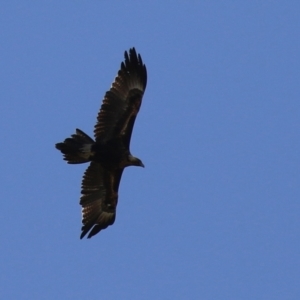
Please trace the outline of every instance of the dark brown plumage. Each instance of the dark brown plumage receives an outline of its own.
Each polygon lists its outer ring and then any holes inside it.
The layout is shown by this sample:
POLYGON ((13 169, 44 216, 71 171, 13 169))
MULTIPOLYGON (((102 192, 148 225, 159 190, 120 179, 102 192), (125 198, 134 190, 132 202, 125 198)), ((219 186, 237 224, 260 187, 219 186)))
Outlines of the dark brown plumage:
POLYGON ((76 133, 61 143, 55 144, 56 148, 62 152, 64 158, 69 164, 90 163, 83 176, 80 203, 82 207, 82 232, 80 238, 83 238, 89 231, 88 239, 115 222, 116 208, 118 200, 118 191, 119 185, 124 168, 128 166, 144 166, 140 159, 132 156, 129 149, 131 136, 136 117, 141 105, 143 95, 145 91, 147 82, 147 74, 146 67, 143 63, 140 55, 138 55, 133 47, 129 53, 125 52, 125 60, 121 63, 121 67, 109 91, 105 94, 102 105, 97 117, 97 121, 94 131, 95 141, 79 129, 76 129, 76 133))

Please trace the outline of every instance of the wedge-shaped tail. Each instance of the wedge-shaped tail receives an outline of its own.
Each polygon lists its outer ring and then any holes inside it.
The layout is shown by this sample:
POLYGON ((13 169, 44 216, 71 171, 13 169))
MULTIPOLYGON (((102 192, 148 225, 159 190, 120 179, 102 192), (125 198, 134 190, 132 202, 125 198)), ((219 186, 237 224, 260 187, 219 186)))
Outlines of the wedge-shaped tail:
POLYGON ((57 143, 55 146, 57 149, 61 151, 63 155, 65 160, 70 164, 77 164, 89 162, 92 155, 93 155, 92 151, 92 147, 95 141, 82 131, 78 129, 76 129, 76 133, 70 136, 72 137, 65 139, 65 141, 61 143, 57 143))

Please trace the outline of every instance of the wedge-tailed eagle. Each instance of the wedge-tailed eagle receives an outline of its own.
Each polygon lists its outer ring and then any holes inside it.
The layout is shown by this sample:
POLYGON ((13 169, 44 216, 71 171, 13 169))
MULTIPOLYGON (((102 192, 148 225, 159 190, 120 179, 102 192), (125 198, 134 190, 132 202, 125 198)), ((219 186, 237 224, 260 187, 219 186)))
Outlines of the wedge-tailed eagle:
POLYGON ((81 239, 88 233, 88 239, 115 222, 116 215, 116 210, 118 199, 118 190, 122 174, 125 167, 132 166, 144 166, 141 160, 131 155, 130 150, 130 140, 135 120, 140 108, 147 81, 147 70, 140 56, 133 47, 129 52, 125 52, 125 58, 111 87, 106 93, 103 100, 102 105, 97 117, 97 122, 94 129, 95 141, 81 130, 76 129, 76 133, 67 138, 62 143, 58 143, 54 146, 63 153, 64 159, 70 164, 90 163, 84 174, 82 179, 80 204, 82 207, 82 228, 81 239))

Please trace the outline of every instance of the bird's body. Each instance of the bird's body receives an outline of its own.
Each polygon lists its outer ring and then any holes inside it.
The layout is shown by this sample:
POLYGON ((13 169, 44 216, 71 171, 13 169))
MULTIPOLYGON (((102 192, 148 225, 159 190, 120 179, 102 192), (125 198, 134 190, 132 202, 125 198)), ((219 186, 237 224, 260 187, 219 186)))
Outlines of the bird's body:
POLYGON ((141 160, 131 155, 129 147, 131 135, 136 116, 140 108, 142 99, 147 83, 147 72, 140 55, 137 55, 135 49, 131 48, 129 54, 125 51, 125 60, 122 64, 117 76, 110 89, 106 93, 100 110, 98 114, 97 121, 94 131, 95 137, 95 141, 81 130, 76 129, 76 133, 61 143, 56 144, 56 148, 62 152, 66 161, 71 164, 76 164, 90 162, 89 166, 85 172, 83 177, 80 203, 82 207, 83 222, 81 239, 90 231, 88 238, 96 234, 101 230, 106 228, 114 223, 118 198, 118 190, 120 181, 124 168, 128 166, 144 166, 141 160))

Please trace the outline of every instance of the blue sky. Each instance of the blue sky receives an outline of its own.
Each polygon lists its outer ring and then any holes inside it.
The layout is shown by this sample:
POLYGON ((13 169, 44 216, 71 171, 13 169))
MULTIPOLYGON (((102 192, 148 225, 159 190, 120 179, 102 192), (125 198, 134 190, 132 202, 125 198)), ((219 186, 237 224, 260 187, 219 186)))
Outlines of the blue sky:
POLYGON ((300 299, 300 235, 299 141, 300 99, 300 26, 298 1, 120 1, 78 1, 2 1, 0 12, 0 67, 1 97, 0 107, 1 145, 1 254, 0 299, 226 299, 300 299), (132 154, 142 159, 146 168, 127 168, 122 177, 116 223, 91 239, 80 240, 81 215, 79 203, 81 178, 87 165, 67 165, 54 146, 79 128, 91 135, 104 93, 110 86, 123 59, 123 52, 133 46, 140 52, 148 70, 148 85, 135 126, 131 142, 132 154))

